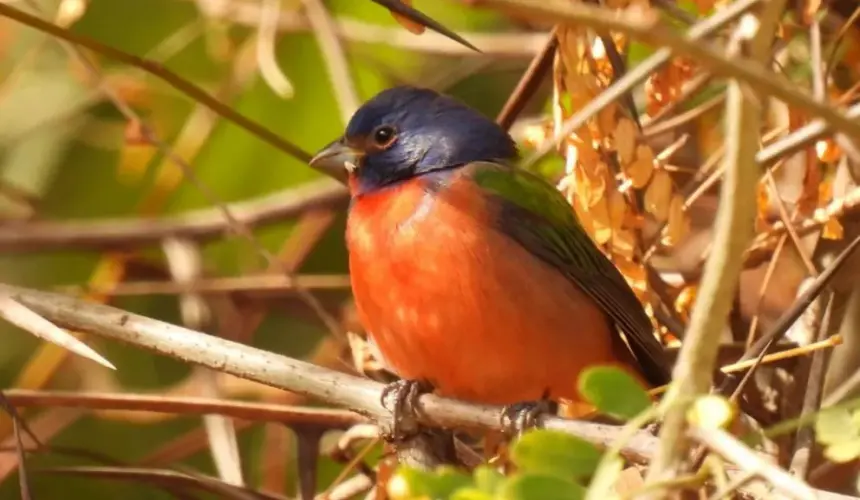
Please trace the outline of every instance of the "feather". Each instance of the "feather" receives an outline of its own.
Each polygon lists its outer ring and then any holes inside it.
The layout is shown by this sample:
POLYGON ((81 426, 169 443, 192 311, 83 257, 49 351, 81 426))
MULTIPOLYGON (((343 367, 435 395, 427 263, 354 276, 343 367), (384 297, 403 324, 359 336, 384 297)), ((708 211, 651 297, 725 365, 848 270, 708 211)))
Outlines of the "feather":
POLYGON ((490 162, 475 162, 465 167, 466 172, 481 189, 485 191, 497 208, 493 222, 497 230, 503 232, 540 259, 556 268, 595 302, 621 331, 649 382, 656 385, 667 383, 670 379, 662 346, 654 336, 652 325, 636 296, 617 269, 595 245, 579 223, 573 210, 561 194, 544 180, 524 170, 503 164, 490 162))

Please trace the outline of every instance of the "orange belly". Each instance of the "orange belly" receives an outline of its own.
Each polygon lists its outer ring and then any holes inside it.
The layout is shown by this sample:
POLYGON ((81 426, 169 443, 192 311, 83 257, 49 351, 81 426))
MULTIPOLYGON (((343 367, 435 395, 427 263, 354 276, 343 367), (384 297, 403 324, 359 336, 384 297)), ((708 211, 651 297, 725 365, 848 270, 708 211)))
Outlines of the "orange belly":
POLYGON ((568 279, 486 223, 486 211, 479 201, 468 210, 445 201, 444 197, 427 195, 415 180, 386 193, 376 194, 358 200, 352 207, 347 232, 352 286, 360 319, 377 344, 386 362, 403 378, 429 380, 440 395, 489 404, 505 404, 538 399, 548 391, 551 397, 578 401, 577 378, 582 369, 593 364, 612 364, 622 366, 635 375, 624 348, 604 313, 568 279))

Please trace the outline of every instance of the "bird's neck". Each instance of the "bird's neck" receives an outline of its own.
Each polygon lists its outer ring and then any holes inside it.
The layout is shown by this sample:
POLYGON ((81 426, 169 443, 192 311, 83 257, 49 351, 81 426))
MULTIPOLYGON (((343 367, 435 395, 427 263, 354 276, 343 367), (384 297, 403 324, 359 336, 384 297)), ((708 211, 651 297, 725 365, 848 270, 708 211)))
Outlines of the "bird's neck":
POLYGON ((419 171, 407 177, 399 178, 391 178, 382 180, 365 176, 350 174, 348 182, 349 189, 353 199, 381 194, 390 193, 399 189, 405 185, 415 183, 429 190, 434 190, 445 186, 456 172, 461 169, 463 165, 437 168, 430 170, 419 171))

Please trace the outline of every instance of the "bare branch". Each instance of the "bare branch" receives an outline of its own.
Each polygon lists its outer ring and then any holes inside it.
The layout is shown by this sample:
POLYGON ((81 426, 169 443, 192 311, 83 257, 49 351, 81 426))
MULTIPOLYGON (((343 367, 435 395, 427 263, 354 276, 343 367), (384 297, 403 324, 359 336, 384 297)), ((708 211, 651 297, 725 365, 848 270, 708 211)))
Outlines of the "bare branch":
MULTIPOLYGON (((7 252, 19 252, 50 249, 67 250, 74 248, 100 249, 138 246, 142 244, 155 243, 168 236, 182 236, 199 240, 219 237, 228 231, 230 225, 219 208, 208 208, 159 219, 129 218, 108 219, 95 222, 69 222, 39 221, 0 225, 0 250, 7 252)), ((237 221, 250 226, 279 221, 309 209, 345 205, 348 198, 346 187, 327 179, 288 189, 251 200, 225 205, 237 221)))

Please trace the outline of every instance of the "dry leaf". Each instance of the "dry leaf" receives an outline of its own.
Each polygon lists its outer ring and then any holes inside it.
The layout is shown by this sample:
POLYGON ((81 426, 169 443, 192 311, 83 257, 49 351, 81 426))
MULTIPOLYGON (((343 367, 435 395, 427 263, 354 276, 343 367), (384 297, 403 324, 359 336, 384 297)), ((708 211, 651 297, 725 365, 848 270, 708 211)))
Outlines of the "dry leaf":
POLYGON ((575 213, 586 233, 594 240, 595 230, 594 224, 591 216, 583 205, 579 198, 574 198, 573 205, 575 213))
POLYGON ((662 222, 667 219, 673 192, 672 182, 671 178, 667 172, 661 169, 657 169, 654 173, 651 181, 645 193, 644 198, 645 208, 647 212, 653 215, 658 222, 662 222))
MULTIPOLYGON (((414 21, 393 11, 389 11, 394 19, 403 27, 413 34, 421 35, 425 30, 425 26, 414 21)), ((408 6, 412 5, 412 0, 398 0, 402 3, 408 6)))
POLYGON ((605 136, 613 133, 616 127, 617 123, 616 121, 618 112, 618 104, 612 103, 599 112, 597 119, 598 127, 602 135, 605 136))
POLYGON ((589 209, 600 201, 604 199, 607 186, 606 174, 608 171, 605 164, 599 163, 590 169, 581 165, 587 165, 583 163, 575 170, 576 194, 583 203, 589 209))
POLYGON ((645 295, 647 291, 647 273, 642 265, 624 257, 618 257, 612 261, 625 278, 633 290, 641 300, 645 295))
POLYGON ((828 177, 823 180, 819 183, 818 190, 818 194, 819 208, 823 207, 831 201, 833 197, 833 177, 828 177))
POLYGON ((822 231, 822 238, 830 240, 840 240, 844 238, 844 228, 840 221, 835 217, 834 217, 827 220, 823 226, 822 231))
POLYGON ((637 130, 636 126, 632 120, 625 118, 621 118, 618 122, 614 132, 615 143, 620 163, 626 165, 633 161, 635 153, 637 140, 637 130))
POLYGON ((815 146, 816 153, 819 160, 826 163, 833 163, 839 160, 842 155, 842 151, 832 139, 825 139, 817 142, 815 146))
POLYGON ((649 146, 641 144, 636 147, 636 159, 624 168, 624 173, 630 180, 633 187, 639 189, 646 186, 651 177, 654 167, 654 157, 653 152, 649 146))
POLYGON ((714 6, 715 0, 694 0, 698 9, 699 14, 704 15, 708 13, 714 6))
POLYGON ((609 216, 608 205, 606 198, 602 198, 588 209, 588 213, 591 217, 594 229, 594 237, 599 246, 608 242, 612 236, 613 230, 609 216))
POLYGON ((628 230, 615 229, 612 234, 612 246, 613 254, 627 259, 631 259, 635 256, 636 241, 634 233, 628 230))
POLYGON ((696 285, 690 285, 682 289, 675 300, 674 305, 675 309, 684 320, 689 320, 693 305, 695 301, 698 289, 696 285))
POLYGON ((679 194, 675 194, 670 203, 667 225, 665 230, 661 238, 661 242, 664 246, 669 247, 676 245, 687 235, 690 230, 691 225, 689 217, 687 213, 684 209, 684 198, 679 194))
POLYGON ((609 195, 609 215, 611 223, 613 229, 620 230, 625 222, 627 212, 629 208, 625 200, 624 195, 614 189, 609 195))

